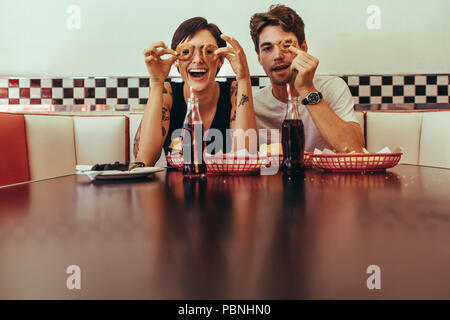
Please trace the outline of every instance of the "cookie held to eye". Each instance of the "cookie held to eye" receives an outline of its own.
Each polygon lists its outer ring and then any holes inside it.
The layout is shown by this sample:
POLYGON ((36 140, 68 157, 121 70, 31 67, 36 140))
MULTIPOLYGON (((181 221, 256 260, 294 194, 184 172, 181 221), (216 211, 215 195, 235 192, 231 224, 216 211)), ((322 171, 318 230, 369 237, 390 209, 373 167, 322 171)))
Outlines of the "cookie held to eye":
POLYGON ((214 61, 218 58, 215 52, 218 48, 216 45, 212 44, 208 44, 203 47, 203 55, 206 60, 210 60, 214 61))
POLYGON ((285 52, 285 53, 289 52, 289 47, 292 46, 297 46, 297 41, 292 37, 288 37, 286 38, 285 38, 281 41, 280 46, 281 51, 285 52))
POLYGON ((176 50, 178 57, 179 60, 186 60, 190 59, 194 52, 194 46, 188 43, 183 43, 179 45, 178 45, 176 49, 176 50))

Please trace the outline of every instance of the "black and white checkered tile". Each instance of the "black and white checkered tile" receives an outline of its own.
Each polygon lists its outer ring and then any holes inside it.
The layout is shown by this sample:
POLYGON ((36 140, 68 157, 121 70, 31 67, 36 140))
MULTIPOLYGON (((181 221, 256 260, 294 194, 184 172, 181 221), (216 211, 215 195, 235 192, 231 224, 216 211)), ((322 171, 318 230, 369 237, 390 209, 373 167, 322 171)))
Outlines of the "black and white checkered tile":
MULTIPOLYGON (((27 105, 51 105, 133 105, 146 104, 149 93, 149 79, 132 77, 126 78, 106 77, 108 78, 70 78, 48 79, 0 78, 0 105, 16 104, 27 105)), ((449 103, 450 82, 449 81, 450 75, 445 74, 437 75, 357 75, 341 76, 347 83, 354 98, 355 104, 406 103, 449 103)), ((252 88, 263 88, 270 83, 269 78, 256 76, 251 78, 252 88)), ((218 81, 234 81, 232 77, 218 78, 218 81)), ((181 81, 181 78, 172 78, 172 81, 181 81)))
POLYGON ((93 105, 97 104, 108 105, 116 105, 129 104, 134 105, 146 103, 149 93, 149 78, 76 78, 54 79, 22 79, 2 78, 0 81, 0 104, 48 104, 67 105, 80 104, 93 105))
POLYGON ((353 96, 359 98, 356 103, 363 104, 368 103, 372 104, 387 103, 449 103, 449 75, 417 75, 397 76, 348 76, 347 83, 351 91, 353 96))

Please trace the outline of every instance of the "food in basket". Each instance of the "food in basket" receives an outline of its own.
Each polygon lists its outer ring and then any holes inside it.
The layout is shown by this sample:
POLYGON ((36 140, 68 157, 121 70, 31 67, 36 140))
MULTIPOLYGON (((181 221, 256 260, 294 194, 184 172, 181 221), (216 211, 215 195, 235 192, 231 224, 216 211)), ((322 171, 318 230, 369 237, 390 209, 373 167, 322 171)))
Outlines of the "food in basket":
POLYGON ((260 153, 270 155, 281 155, 283 154, 282 145, 281 143, 273 143, 269 145, 265 144, 262 144, 260 147, 260 153))
POLYGON ((182 154, 182 137, 178 137, 174 139, 173 139, 170 144, 169 147, 170 150, 172 155, 178 154, 182 154))
POLYGON ((270 164, 268 158, 264 155, 254 154, 250 154, 247 149, 242 149, 235 152, 225 153, 219 153, 212 155, 207 154, 205 157, 205 161, 207 166, 207 170, 208 174, 247 174, 259 172, 260 169, 265 167, 270 164))
MULTIPOLYGON (((263 143, 260 147, 259 155, 266 155, 268 156, 270 161, 278 161, 280 166, 282 165, 283 157, 282 143, 273 143, 268 145, 263 143)), ((305 150, 304 155, 304 166, 307 167, 311 167, 312 165, 311 156, 311 152, 306 152, 305 150)))
POLYGON ((375 153, 371 153, 364 148, 362 153, 354 151, 340 153, 336 153, 331 150, 325 148, 323 151, 315 149, 313 154, 311 154, 312 164, 315 167, 331 171, 351 172, 360 171, 381 171, 394 166, 399 162, 402 154, 401 149, 396 150, 396 152, 392 152, 388 147, 386 147, 375 153))

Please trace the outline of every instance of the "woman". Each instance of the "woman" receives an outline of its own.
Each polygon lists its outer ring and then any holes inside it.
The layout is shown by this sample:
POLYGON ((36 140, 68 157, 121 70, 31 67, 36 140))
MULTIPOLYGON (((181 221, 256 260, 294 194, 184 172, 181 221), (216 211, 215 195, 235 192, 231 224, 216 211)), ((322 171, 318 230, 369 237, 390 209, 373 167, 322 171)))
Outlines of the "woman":
POLYGON ((222 34, 216 25, 208 23, 206 19, 197 17, 184 21, 174 33, 170 50, 163 42, 154 43, 144 51, 145 62, 150 76, 150 94, 141 123, 135 138, 134 151, 136 162, 143 162, 147 166, 153 166, 159 158, 163 147, 166 155, 168 154, 172 131, 181 128, 186 114, 186 102, 190 95, 190 90, 192 86, 195 97, 199 99, 199 109, 205 132, 211 128, 219 129, 225 138, 225 129, 256 129, 250 78, 246 57, 239 43, 234 39, 222 34), (236 75, 236 81, 230 84, 226 82, 220 83, 215 81, 215 77, 227 58, 236 75), (173 83, 165 82, 172 65, 176 66, 183 79, 183 83, 173 83), (192 50, 191 55, 180 55, 175 51, 180 44, 192 50), (162 56, 172 55, 164 60, 162 56), (232 47, 226 47, 227 41, 232 47), (206 52, 205 47, 212 51, 206 52))

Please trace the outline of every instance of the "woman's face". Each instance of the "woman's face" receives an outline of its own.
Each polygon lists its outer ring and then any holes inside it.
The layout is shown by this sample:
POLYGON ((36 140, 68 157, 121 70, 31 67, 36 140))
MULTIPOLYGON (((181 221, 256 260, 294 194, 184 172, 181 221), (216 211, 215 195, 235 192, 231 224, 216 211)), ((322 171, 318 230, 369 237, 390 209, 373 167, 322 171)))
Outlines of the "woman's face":
POLYGON ((180 73, 185 83, 196 91, 202 91, 208 88, 215 80, 217 69, 222 66, 222 61, 219 59, 208 59, 203 56, 203 48, 209 44, 214 45, 217 49, 217 42, 211 33, 207 30, 200 30, 191 38, 187 39, 181 43, 188 43, 192 45, 194 49, 193 55, 187 60, 179 60, 177 61, 180 73))

